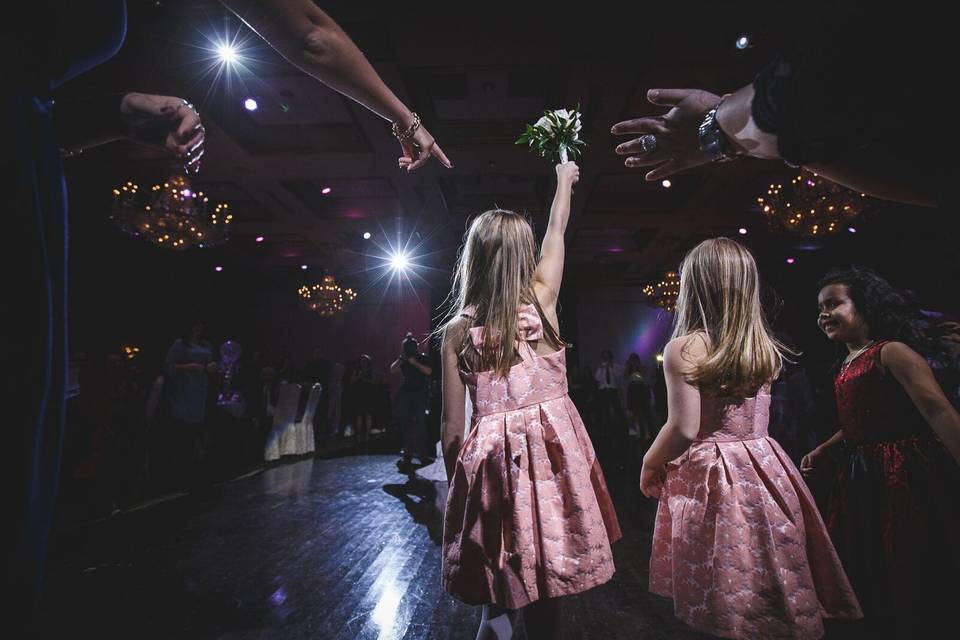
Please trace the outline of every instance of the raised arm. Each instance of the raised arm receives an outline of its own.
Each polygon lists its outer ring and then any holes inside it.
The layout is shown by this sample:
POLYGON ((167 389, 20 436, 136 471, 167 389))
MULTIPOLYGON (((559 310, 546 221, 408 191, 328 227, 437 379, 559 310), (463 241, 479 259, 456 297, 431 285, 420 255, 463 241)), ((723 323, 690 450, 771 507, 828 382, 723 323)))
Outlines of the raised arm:
POLYGON ((538 291, 538 297, 542 306, 551 309, 555 307, 562 279, 565 257, 564 235, 569 219, 572 189, 579 179, 579 168, 573 161, 556 165, 557 179, 557 187, 551 208, 549 220, 542 244, 540 258, 534 278, 538 291))

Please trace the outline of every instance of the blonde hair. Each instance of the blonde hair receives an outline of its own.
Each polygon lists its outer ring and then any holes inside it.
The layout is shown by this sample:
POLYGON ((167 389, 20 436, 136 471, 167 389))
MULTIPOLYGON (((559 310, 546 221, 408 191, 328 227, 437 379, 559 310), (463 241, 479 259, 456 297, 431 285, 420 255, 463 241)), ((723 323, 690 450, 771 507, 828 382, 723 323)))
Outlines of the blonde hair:
POLYGON ((723 394, 747 397, 754 395, 764 385, 777 377, 783 365, 785 353, 794 354, 774 338, 762 311, 759 296, 759 276, 755 261, 749 250, 733 240, 721 237, 703 241, 686 255, 680 267, 680 289, 676 307, 674 338, 702 332, 707 336, 707 356, 689 376, 690 382, 705 390, 723 394))
POLYGON ((499 376, 506 376, 515 361, 515 341, 518 330, 518 308, 524 304, 534 304, 544 325, 544 339, 557 350, 564 345, 557 331, 546 319, 534 292, 533 280, 537 265, 537 249, 532 227, 525 217, 509 210, 493 209, 478 215, 468 226, 454 272, 452 289, 448 298, 450 311, 443 326, 444 331, 464 316, 470 317, 474 326, 484 326, 484 342, 479 351, 473 347, 468 331, 464 331, 459 353, 461 365, 467 371, 495 370, 499 376))

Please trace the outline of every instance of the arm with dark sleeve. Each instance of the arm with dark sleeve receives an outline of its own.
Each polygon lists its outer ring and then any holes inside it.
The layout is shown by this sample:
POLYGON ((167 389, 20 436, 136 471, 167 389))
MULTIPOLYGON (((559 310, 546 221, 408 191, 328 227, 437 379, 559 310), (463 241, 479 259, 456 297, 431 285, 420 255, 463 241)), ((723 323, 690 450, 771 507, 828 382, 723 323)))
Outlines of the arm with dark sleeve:
POLYGON ((55 116, 58 138, 61 148, 69 152, 74 152, 123 139, 124 135, 121 113, 121 103, 125 93, 109 93, 90 97, 59 100, 56 105, 55 116))
POLYGON ((935 50, 935 20, 917 27, 927 34, 915 45, 899 46, 898 42, 911 32, 910 24, 902 22, 902 17, 881 16, 878 23, 867 28, 861 17, 848 12, 833 16, 816 27, 810 26, 782 45, 780 55, 759 72, 751 87, 750 117, 760 131, 776 136, 777 154, 793 166, 802 166, 850 188, 880 197, 929 206, 943 205, 949 195, 946 186, 956 174, 956 163, 945 162, 946 155, 958 138, 945 102, 935 96, 920 107, 910 103, 940 84, 947 56, 935 50))

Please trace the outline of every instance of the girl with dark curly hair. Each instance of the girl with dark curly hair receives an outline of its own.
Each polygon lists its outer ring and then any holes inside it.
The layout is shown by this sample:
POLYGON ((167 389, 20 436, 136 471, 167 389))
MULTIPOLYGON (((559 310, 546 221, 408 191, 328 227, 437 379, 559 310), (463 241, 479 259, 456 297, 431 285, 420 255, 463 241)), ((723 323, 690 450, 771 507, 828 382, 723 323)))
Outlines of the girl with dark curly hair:
POLYGON ((960 573, 960 549, 955 541, 960 529, 960 416, 945 397, 924 357, 918 353, 928 351, 918 313, 909 296, 899 291, 871 269, 856 267, 830 273, 819 282, 818 325, 828 338, 841 345, 844 356, 836 365, 834 382, 840 430, 802 459, 801 470, 809 475, 826 459, 828 451, 839 445, 841 460, 830 498, 826 523, 862 606, 871 637, 935 637, 956 607, 944 585, 953 584, 960 573))

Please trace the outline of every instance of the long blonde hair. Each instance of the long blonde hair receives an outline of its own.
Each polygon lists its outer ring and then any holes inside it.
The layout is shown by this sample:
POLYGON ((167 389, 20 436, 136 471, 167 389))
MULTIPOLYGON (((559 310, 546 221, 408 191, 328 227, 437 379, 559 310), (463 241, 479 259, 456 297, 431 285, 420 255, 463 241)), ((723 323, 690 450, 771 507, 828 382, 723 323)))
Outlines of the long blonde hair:
POLYGON ((484 327, 484 341, 481 350, 474 349, 466 330, 459 351, 461 366, 470 371, 495 370, 499 376, 506 376, 515 360, 515 341, 518 329, 518 308, 524 304, 534 304, 544 325, 544 340, 558 350, 563 344, 557 331, 546 319, 534 292, 533 280, 537 265, 537 252, 533 229, 525 217, 509 210, 493 209, 478 215, 468 226, 454 272, 452 289, 448 298, 449 312, 443 327, 447 329, 465 314, 470 316, 474 325, 484 327))
POLYGON ((755 261, 749 250, 731 239, 721 237, 703 241, 686 255, 680 267, 681 279, 673 338, 700 332, 706 334, 708 344, 706 357, 689 376, 689 381, 702 389, 725 395, 751 397, 764 385, 777 377, 783 365, 785 353, 794 353, 774 338, 762 311, 759 294, 759 276, 755 261))

